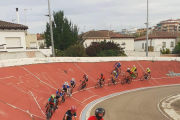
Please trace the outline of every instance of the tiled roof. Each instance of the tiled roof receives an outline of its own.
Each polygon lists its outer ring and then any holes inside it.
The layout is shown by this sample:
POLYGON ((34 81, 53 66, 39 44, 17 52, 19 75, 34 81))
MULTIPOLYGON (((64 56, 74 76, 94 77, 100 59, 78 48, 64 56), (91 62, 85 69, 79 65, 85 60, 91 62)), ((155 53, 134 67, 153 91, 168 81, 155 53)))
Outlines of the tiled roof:
POLYGON ((83 38, 136 38, 133 36, 124 35, 116 33, 115 33, 111 31, 90 31, 84 35, 83 38))
MULTIPOLYGON (((148 39, 167 39, 180 37, 180 33, 174 32, 175 33, 162 31, 160 32, 155 32, 148 35, 148 39)), ((146 39, 146 35, 144 35, 144 36, 136 38, 135 37, 135 41, 145 40, 146 39)))
POLYGON ((28 26, 23 25, 14 23, 12 23, 0 20, 0 29, 24 29, 24 30, 28 29, 28 26))

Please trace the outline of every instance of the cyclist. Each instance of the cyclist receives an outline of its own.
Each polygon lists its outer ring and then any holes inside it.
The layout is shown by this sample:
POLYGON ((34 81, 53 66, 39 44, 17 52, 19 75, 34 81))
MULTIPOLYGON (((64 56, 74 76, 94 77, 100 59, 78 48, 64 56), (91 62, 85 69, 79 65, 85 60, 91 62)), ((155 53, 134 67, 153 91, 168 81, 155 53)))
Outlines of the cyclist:
POLYGON ((119 73, 119 69, 120 69, 121 65, 120 61, 117 61, 114 65, 113 67, 115 67, 117 69, 117 73, 119 73), (117 66, 116 65, 117 65, 117 66), (116 67, 115 66, 116 66, 116 67))
POLYGON ((135 73, 137 72, 137 69, 134 64, 130 71, 133 73, 132 76, 135 77, 134 74, 135 73))
POLYGON ((84 79, 82 83, 83 86, 81 87, 85 88, 86 86, 87 81, 88 83, 88 76, 86 75, 83 76, 84 79))
POLYGON ((125 77, 126 81, 129 82, 126 80, 130 79, 130 78, 132 74, 131 70, 129 69, 131 68, 127 68, 126 74, 125 77))
POLYGON ((64 90, 65 94, 64 98, 66 98, 66 94, 70 93, 69 92, 69 86, 67 82, 66 81, 62 87, 62 90, 64 90))
POLYGON ((146 74, 145 72, 146 76, 146 80, 149 75, 150 75, 151 71, 148 67, 146 70, 146 74))
POLYGON ((102 82, 105 82, 105 77, 102 72, 101 75, 99 79, 98 79, 100 83, 101 88, 102 86, 102 82))
POLYGON ((116 80, 118 76, 117 72, 114 70, 111 76, 113 78, 112 81, 112 82, 116 84, 116 80))
MULTIPOLYGON (((58 89, 58 91, 56 93, 56 98, 58 102, 58 105, 60 105, 60 102, 62 98, 63 94, 64 93, 60 90, 62 89, 58 89)), ((57 107, 58 107, 58 106, 57 105, 57 107)))
POLYGON ((50 95, 52 96, 48 99, 47 105, 46 114, 48 114, 48 111, 51 107, 51 117, 53 114, 53 110, 55 106, 56 102, 54 98, 56 97, 54 95, 50 95))
POLYGON ((70 82, 72 88, 73 87, 74 89, 76 82, 75 84, 75 79, 73 77, 70 82))
POLYGON ((76 120, 76 112, 77 110, 75 106, 71 106, 70 110, 67 111, 64 116, 63 120, 72 120, 73 115, 75 120, 76 120))
POLYGON ((85 82, 88 82, 88 76, 86 75, 83 76, 85 82))
POLYGON ((95 116, 91 116, 87 119, 90 120, 105 120, 103 118, 105 114, 105 109, 103 108, 97 108, 95 111, 95 116))

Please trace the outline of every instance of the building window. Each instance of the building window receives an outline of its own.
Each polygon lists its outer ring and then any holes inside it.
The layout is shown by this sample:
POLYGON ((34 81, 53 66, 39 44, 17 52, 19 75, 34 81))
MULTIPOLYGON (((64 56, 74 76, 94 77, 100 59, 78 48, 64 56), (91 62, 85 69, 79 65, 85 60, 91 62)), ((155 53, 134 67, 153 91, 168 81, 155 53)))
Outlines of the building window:
POLYGON ((171 42, 171 47, 174 47, 174 42, 171 42))
POLYGON ((166 47, 166 42, 163 42, 163 47, 166 47))
POLYGON ((144 43, 142 43, 142 49, 144 49, 144 43))

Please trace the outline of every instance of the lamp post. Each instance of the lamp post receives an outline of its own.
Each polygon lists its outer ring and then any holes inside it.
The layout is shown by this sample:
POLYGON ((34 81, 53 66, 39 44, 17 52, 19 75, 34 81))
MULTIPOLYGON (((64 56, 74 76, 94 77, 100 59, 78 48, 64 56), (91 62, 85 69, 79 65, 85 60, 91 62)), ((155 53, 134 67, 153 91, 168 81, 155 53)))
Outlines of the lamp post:
POLYGON ((146 37, 146 57, 148 57, 148 23, 149 25, 148 20, 148 0, 147 1, 147 21, 146 26, 147 24, 146 37))
POLYGON ((55 57, 54 48, 53 34, 52 25, 51 15, 50 6, 50 0, 48 0, 48 4, 49 12, 49 18, 50 28, 51 38, 52 52, 52 56, 55 57))

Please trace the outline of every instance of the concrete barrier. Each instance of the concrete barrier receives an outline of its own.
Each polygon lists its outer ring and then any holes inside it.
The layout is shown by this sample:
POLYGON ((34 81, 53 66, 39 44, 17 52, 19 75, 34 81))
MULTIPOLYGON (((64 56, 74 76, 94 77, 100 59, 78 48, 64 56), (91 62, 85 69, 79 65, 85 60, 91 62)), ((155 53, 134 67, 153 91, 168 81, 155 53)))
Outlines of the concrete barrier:
POLYGON ((45 58, 45 54, 44 56, 40 51, 25 51, 21 52, 0 52, 0 60, 11 59, 15 59, 30 58, 45 58))
POLYGON ((35 64, 48 63, 65 62, 103 62, 120 61, 180 61, 180 57, 48 57, 46 58, 28 58, 18 59, 14 59, 0 60, 0 67, 16 66, 23 65, 35 64))

